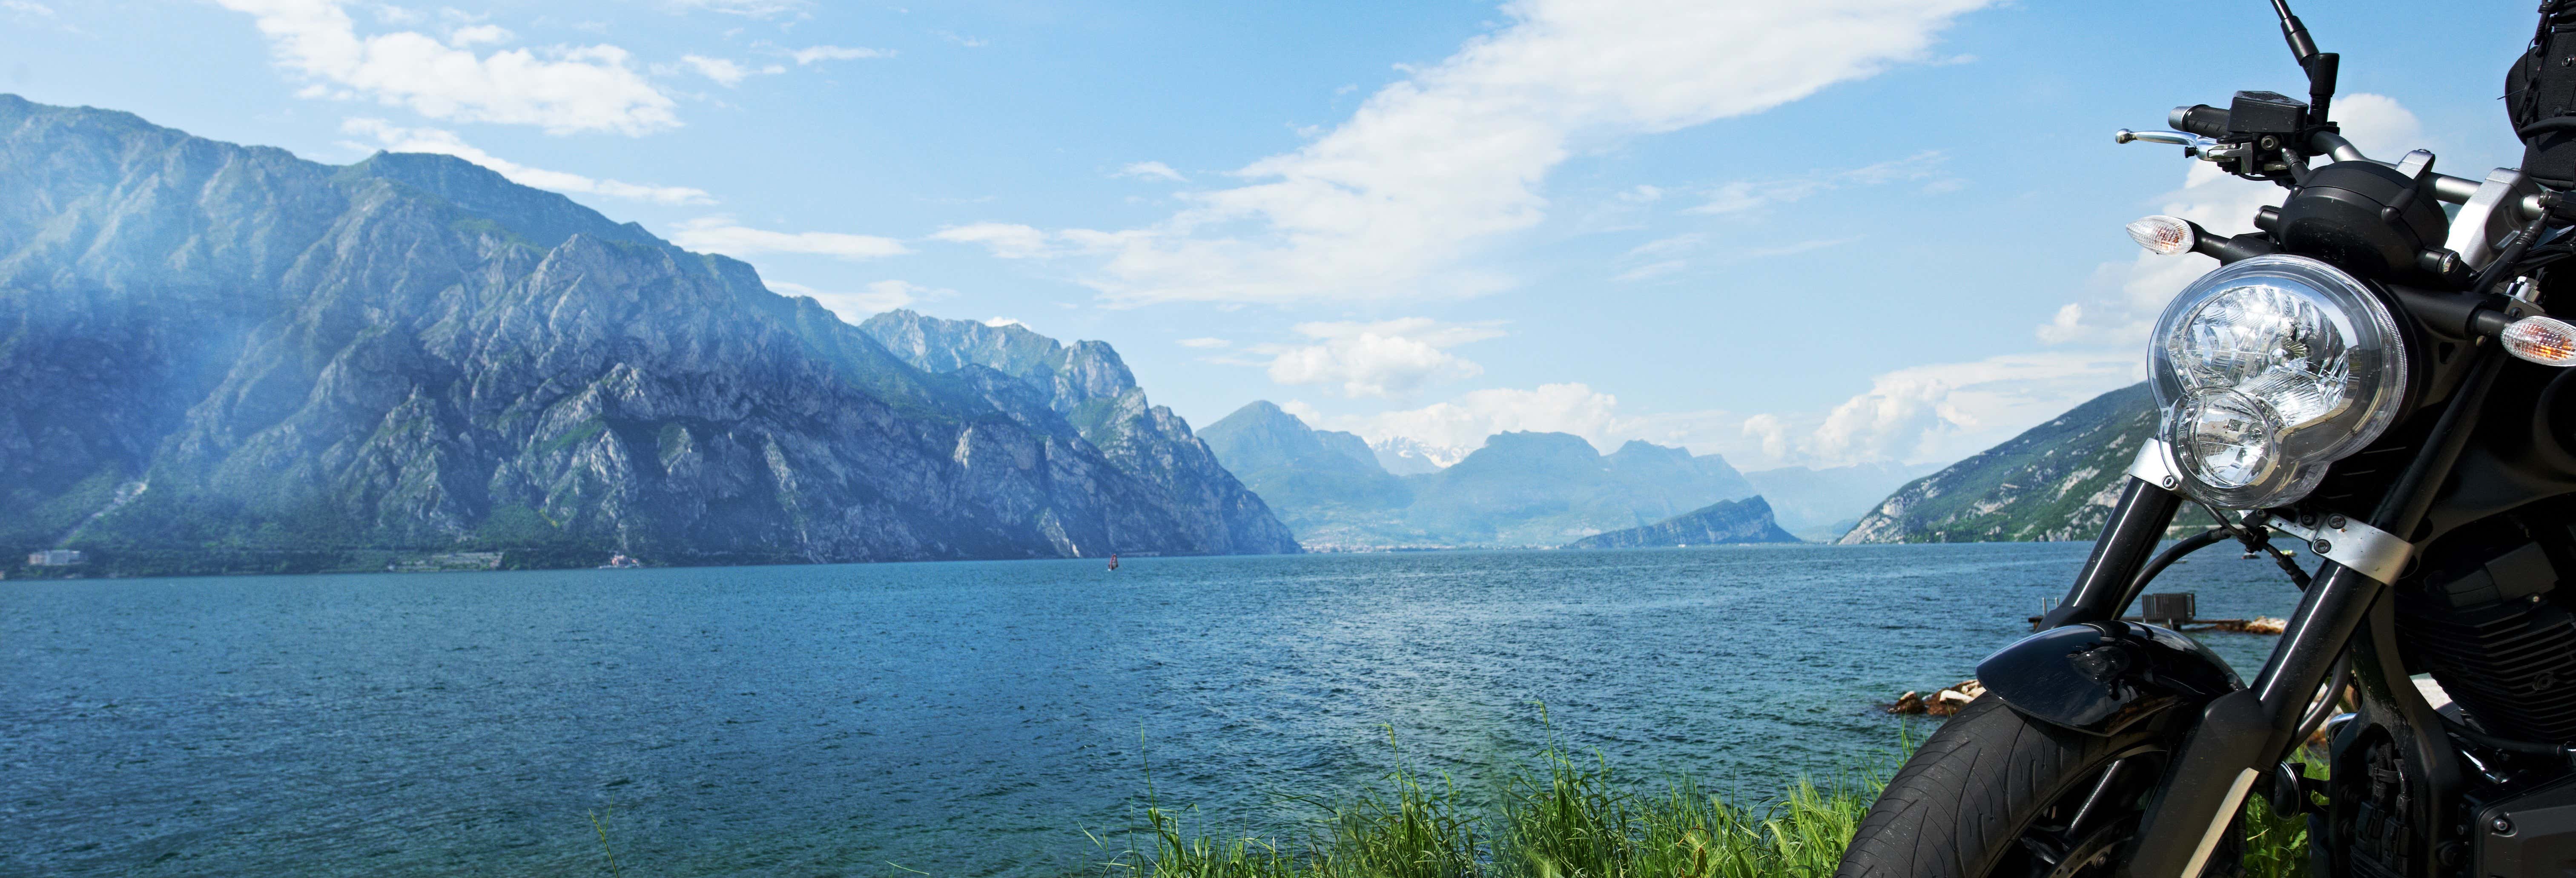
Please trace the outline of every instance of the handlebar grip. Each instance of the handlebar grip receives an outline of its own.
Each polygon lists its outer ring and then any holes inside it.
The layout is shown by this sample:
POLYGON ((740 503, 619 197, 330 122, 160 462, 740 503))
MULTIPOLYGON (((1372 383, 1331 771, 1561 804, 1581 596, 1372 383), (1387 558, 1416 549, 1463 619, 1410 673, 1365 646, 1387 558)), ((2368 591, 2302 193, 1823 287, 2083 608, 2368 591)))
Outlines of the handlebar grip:
POLYGON ((2226 137, 2229 133, 2229 110, 2199 104, 2186 107, 2177 107, 2169 113, 2168 122, 2174 129, 2213 138, 2226 137))

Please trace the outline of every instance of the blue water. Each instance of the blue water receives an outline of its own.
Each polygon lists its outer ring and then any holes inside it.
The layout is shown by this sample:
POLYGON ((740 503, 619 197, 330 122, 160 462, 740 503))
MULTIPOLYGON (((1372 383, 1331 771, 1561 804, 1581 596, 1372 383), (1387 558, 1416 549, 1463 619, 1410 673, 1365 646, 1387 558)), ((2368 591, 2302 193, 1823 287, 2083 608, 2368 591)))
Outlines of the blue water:
MULTIPOLYGON (((1273 794, 1339 794, 1373 781, 1393 762, 1383 727, 1391 725, 1408 761, 1474 782, 1534 753, 1547 729, 1642 779, 1684 772, 1757 797, 1803 769, 1826 773, 1892 747, 1899 722, 1872 705, 1960 680, 2070 579, 2089 547, 2078 543, 1130 559, 1116 574, 1078 561, 0 583, 0 875, 606 875, 596 816, 627 875, 834 874, 1040 875, 1074 871, 1102 854, 1085 836, 1132 823, 1149 756, 1157 794, 1236 829, 1291 831, 1306 812, 1273 794)), ((2297 597, 2272 568, 2220 548, 2173 570, 2160 588, 2199 591, 2202 616, 2286 615, 2297 597)), ((2275 638, 2217 633, 2206 638, 2250 677, 2275 638)))

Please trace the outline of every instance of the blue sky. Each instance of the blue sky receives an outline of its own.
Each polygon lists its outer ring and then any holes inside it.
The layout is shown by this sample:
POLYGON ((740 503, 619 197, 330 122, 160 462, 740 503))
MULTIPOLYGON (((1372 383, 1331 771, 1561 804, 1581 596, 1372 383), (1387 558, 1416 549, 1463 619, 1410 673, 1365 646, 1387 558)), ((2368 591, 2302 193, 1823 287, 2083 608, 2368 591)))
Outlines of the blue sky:
MULTIPOLYGON (((1157 401, 1202 425, 1255 398, 1277 400, 1320 425, 1462 447, 1497 429, 1565 429, 1607 447, 1635 437, 1725 454, 1741 466, 1955 460, 2139 375, 2141 323, 2206 260, 2141 256, 2119 227, 2145 212, 2179 212, 2232 231, 2277 189, 2210 177, 2168 147, 2111 144, 2113 128, 2160 128, 2166 109, 2253 88, 2305 91, 2261 0, 2145 4, 1876 0, 1788 3, 1680 0, 1274 4, 971 2, 910 6, 759 0, 431 4, 0 0, 0 88, 41 102, 118 108, 192 133, 344 164, 382 148, 458 153, 694 248, 744 257, 781 293, 813 295, 853 318, 898 304, 943 317, 1017 320, 1046 335, 1113 342, 1157 401)), ((2301 12, 2325 49, 2342 53, 2346 125, 2373 154, 2433 148, 2444 171, 2472 176, 2519 159, 2495 95, 2532 27, 2531 2, 2309 3, 2301 12)))

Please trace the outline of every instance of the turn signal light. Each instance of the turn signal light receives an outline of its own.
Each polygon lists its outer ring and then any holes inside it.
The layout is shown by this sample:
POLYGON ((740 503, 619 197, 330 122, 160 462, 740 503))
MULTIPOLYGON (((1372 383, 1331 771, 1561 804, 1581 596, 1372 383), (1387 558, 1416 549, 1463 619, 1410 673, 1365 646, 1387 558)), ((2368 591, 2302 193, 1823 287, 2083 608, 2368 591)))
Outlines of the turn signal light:
POLYGON ((2196 234, 2191 223, 2180 218, 2166 215, 2151 215, 2131 222, 2125 227, 2129 236, 2146 250, 2162 255, 2173 255, 2191 251, 2196 243, 2196 234))
POLYGON ((2558 319, 2542 316, 2533 316, 2518 320, 2506 326, 2499 336, 2506 350, 2514 356, 2524 360, 2548 366, 2567 367, 2576 364, 2576 327, 2558 319))

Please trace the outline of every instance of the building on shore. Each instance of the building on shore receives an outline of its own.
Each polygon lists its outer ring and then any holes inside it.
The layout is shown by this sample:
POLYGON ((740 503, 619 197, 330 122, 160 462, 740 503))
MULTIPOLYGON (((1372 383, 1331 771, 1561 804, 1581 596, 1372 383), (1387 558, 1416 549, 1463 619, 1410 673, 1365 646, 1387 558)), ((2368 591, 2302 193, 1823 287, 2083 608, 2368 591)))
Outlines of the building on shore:
POLYGON ((78 550, 54 549, 35 552, 30 554, 27 561, 29 566, 72 566, 85 564, 87 559, 84 552, 78 550))

